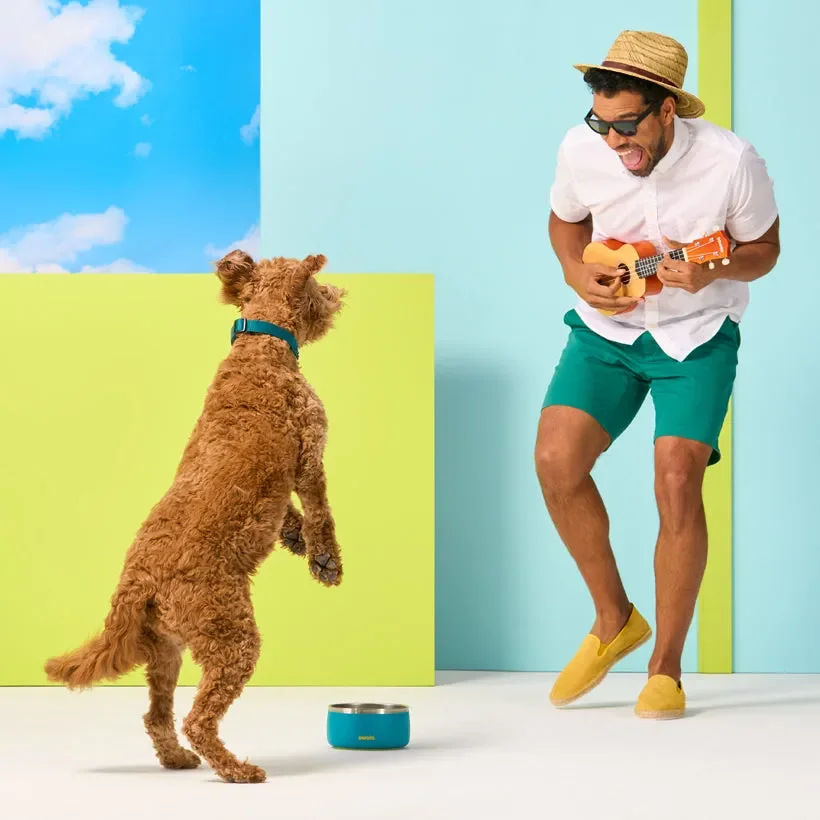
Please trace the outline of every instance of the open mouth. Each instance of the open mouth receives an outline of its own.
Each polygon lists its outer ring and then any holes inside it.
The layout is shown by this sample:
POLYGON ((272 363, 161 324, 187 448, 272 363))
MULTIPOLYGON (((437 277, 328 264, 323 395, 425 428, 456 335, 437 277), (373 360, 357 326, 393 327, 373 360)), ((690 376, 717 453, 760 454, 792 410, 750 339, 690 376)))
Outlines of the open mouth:
POLYGON ((626 168, 629 170, 635 170, 641 165, 644 155, 644 151, 640 148, 635 147, 627 150, 618 152, 621 160, 626 168))

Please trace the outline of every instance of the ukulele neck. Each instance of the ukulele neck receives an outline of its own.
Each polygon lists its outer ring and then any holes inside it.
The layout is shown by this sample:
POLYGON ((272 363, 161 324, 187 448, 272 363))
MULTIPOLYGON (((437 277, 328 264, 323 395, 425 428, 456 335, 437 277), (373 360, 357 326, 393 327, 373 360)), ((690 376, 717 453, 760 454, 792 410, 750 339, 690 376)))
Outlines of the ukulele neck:
MULTIPOLYGON (((640 258, 635 264, 635 272, 639 278, 646 278, 656 274, 658 266, 666 254, 660 254, 655 256, 640 258)), ((672 259, 679 261, 686 261, 684 249, 674 249, 669 254, 672 259)))

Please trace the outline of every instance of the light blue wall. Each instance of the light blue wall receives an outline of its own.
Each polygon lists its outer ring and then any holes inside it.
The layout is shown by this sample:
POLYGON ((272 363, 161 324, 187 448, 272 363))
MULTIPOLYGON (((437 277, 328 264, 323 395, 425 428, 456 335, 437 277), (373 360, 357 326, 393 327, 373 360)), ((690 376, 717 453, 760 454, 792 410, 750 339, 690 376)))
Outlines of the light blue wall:
POLYGON ((820 8, 809 4, 801 8, 795 0, 780 1, 775 15, 769 2, 747 0, 734 6, 734 130, 752 141, 769 165, 781 213, 781 258, 774 272, 751 286, 751 303, 742 327, 741 363, 735 396, 735 667, 738 672, 820 672, 820 533, 817 496, 820 441, 818 410, 820 403, 817 304, 813 294, 816 271, 813 248, 818 235, 816 198, 820 185, 820 170, 816 160, 820 110, 813 94, 816 83, 816 32, 820 23, 820 8))
MULTIPOLYGON (((405 0, 273 0, 263 3, 262 232, 264 254, 327 253, 334 272, 434 272, 437 283, 437 664, 439 668, 557 670, 568 660, 594 619, 586 589, 547 517, 534 474, 532 451, 541 399, 566 337, 561 316, 574 303, 551 253, 547 234, 548 196, 558 143, 566 129, 581 120, 589 105, 589 94, 572 62, 601 59, 621 28, 648 28, 676 35, 690 49, 689 87, 696 91, 696 2, 664 4, 640 0, 624 5, 598 0, 566 5, 535 0, 485 0, 481 3, 405 0)), ((615 548, 631 595, 647 617, 654 617, 653 551, 657 528, 652 487, 652 409, 648 403, 634 427, 603 460, 596 474, 610 508, 615 548)), ((644 670, 651 650, 648 645, 619 669, 644 670)), ((688 671, 696 668, 695 624, 684 660, 688 671)))

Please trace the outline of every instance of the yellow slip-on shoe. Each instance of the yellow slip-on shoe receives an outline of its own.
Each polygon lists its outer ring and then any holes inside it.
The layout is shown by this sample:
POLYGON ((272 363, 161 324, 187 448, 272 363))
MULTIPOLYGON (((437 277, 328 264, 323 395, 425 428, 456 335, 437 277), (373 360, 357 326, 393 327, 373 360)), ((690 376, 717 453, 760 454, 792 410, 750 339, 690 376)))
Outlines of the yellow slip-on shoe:
POLYGON ((652 719, 673 719, 683 717, 685 711, 686 699, 681 683, 666 675, 653 675, 648 680, 638 699, 635 709, 636 715, 641 718, 652 719))
POLYGON ((553 705, 559 707, 566 706, 586 694, 599 684, 614 665, 626 655, 642 646, 652 635, 651 627, 633 605, 629 619, 618 635, 609 644, 603 645, 596 636, 589 634, 585 637, 578 651, 559 675, 551 691, 550 698, 553 705))

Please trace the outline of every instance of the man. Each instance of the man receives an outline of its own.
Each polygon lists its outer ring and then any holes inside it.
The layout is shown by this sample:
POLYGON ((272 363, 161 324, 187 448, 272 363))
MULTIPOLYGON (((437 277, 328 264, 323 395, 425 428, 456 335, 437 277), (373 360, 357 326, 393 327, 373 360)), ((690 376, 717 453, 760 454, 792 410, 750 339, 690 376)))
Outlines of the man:
POLYGON ((669 718, 685 714, 685 696, 681 681, 681 658, 706 563, 708 538, 701 490, 705 469, 719 460, 718 440, 735 379, 740 321, 748 300, 748 284, 771 271, 779 255, 779 217, 766 165, 747 141, 702 119, 704 103, 682 88, 688 59, 684 46, 667 36, 626 30, 618 37, 601 66, 577 65, 592 92, 592 107, 584 122, 568 131, 559 148, 556 174, 550 197, 549 237, 567 282, 579 296, 577 307, 565 316, 570 335, 545 396, 535 451, 537 473, 550 516, 589 589, 597 614, 590 633, 555 683, 550 699, 557 707, 569 704, 598 684, 616 662, 651 638, 651 628, 627 597, 610 545, 608 516, 590 473, 597 459, 631 423, 649 392, 655 405, 655 495, 661 522, 655 555, 657 637, 646 683, 634 709, 640 717, 669 718), (622 296, 619 270, 581 261, 587 243, 609 238, 624 242, 651 241, 664 256, 657 274, 663 285, 659 293, 637 301, 622 296), (676 261, 667 251, 712 233, 719 224, 732 240, 731 264, 713 266, 676 261))

